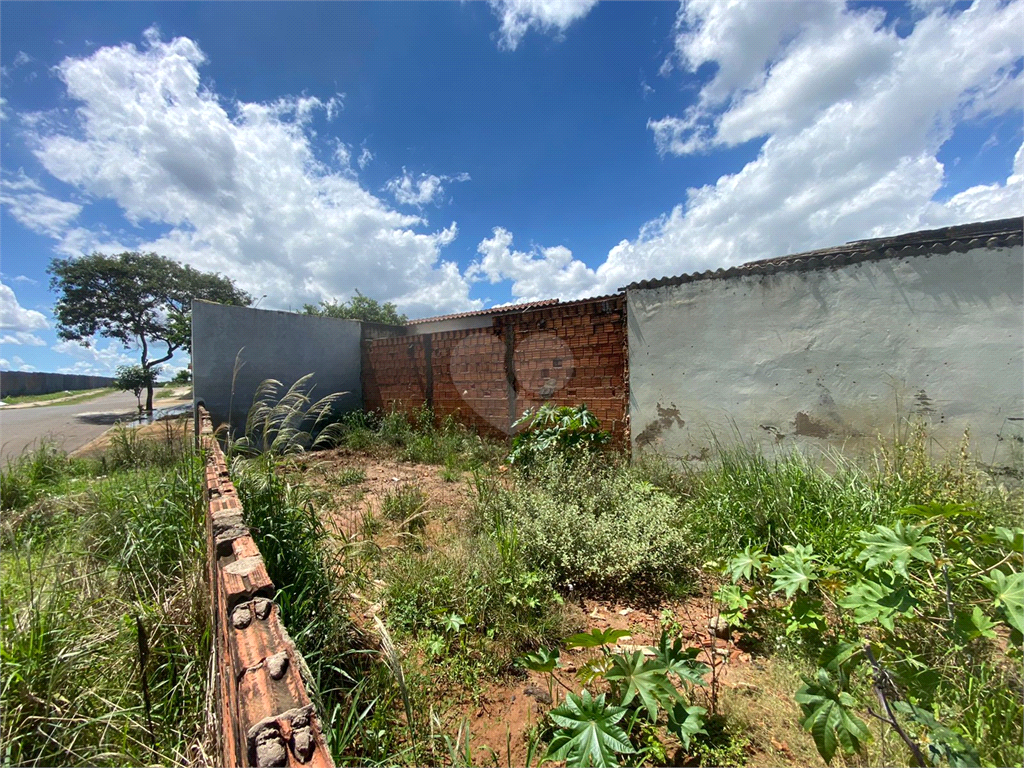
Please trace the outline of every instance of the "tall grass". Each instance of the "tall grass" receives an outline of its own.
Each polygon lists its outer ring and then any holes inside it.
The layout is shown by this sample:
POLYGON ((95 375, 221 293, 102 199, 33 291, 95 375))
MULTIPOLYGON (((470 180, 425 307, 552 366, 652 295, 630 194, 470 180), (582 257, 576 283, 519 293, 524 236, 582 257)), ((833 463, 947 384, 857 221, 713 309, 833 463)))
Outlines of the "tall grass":
POLYGON ((855 540, 858 532, 894 521, 901 507, 933 501, 966 504, 999 524, 1013 524, 1013 494, 995 485, 970 459, 967 443, 950 456, 929 456, 924 428, 916 428, 904 439, 880 449, 872 459, 857 461, 832 452, 815 461, 799 451, 771 457, 748 445, 719 446, 710 463, 698 470, 679 469, 674 472, 658 459, 640 459, 633 470, 678 498, 680 525, 691 542, 699 543, 703 559, 726 558, 749 544, 764 545, 770 554, 779 554, 786 545, 811 544, 817 553, 842 554, 855 540))
POLYGON ((0 470, 0 510, 6 511, 24 508, 44 496, 61 490, 74 478, 88 474, 91 466, 88 462, 71 458, 59 448, 53 439, 45 437, 38 441, 36 447, 9 461, 0 470))
MULTIPOLYGON (((142 468, 91 479, 75 497, 49 498, 57 524, 40 536, 40 519, 29 516, 11 530, 0 557, 0 618, 3 673, 0 683, 2 738, 5 765, 100 765, 193 763, 203 759, 209 634, 203 579, 204 553, 201 459, 184 444, 177 462, 168 467, 146 467, 144 455, 135 464, 142 468)), ((23 465, 75 466, 48 455, 24 458, 23 465)), ((49 474, 34 487, 37 499, 62 482, 49 474)))
POLYGON ((313 373, 300 378, 282 393, 283 383, 273 379, 264 380, 258 387, 247 415, 245 434, 233 444, 232 450, 248 455, 296 453, 321 447, 329 447, 337 443, 341 428, 335 410, 338 401, 346 392, 332 393, 314 402, 311 398, 313 373))

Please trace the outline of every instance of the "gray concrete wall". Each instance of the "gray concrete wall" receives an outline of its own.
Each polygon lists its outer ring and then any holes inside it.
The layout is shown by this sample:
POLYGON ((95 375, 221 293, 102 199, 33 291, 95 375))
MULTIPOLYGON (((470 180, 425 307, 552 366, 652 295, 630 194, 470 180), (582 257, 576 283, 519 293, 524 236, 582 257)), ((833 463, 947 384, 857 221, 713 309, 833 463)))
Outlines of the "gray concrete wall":
POLYGON ((313 401, 334 392, 348 392, 339 401, 339 409, 346 411, 362 408, 360 352, 361 324, 356 321, 222 305, 194 300, 192 317, 194 390, 196 400, 204 403, 215 424, 221 425, 230 419, 233 429, 241 431, 258 385, 268 378, 282 382, 283 390, 308 373, 314 373, 313 401))
POLYGON ((34 372, 0 372, 0 398, 30 395, 40 395, 58 392, 105 388, 113 386, 114 379, 109 377, 69 374, 34 372))
POLYGON ((683 460, 703 457, 714 440, 729 443, 741 438, 768 449, 836 446, 851 450, 876 445, 877 435, 892 437, 895 423, 913 415, 930 423, 936 450, 955 449, 968 426, 977 458, 996 467, 1020 467, 1024 418, 1022 312, 1024 257, 1020 246, 874 260, 838 267, 710 279, 653 288, 632 288, 627 292, 628 314, 631 431, 634 450, 653 450, 683 460))

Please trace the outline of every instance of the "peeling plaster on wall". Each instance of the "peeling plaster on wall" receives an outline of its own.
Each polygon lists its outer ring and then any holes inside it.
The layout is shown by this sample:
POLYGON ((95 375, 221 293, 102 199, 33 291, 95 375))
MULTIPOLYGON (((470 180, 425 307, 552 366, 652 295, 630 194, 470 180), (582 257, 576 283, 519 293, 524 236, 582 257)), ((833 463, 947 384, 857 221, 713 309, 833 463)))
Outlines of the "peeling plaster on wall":
POLYGON ((724 443, 741 437, 768 450, 833 446, 853 450, 871 447, 879 436, 892 436, 895 421, 913 416, 927 421, 940 448, 955 449, 968 426, 978 458, 989 465, 1020 467, 1021 426, 1024 415, 1022 328, 1024 254, 1020 245, 862 261, 833 267, 732 276, 628 289, 630 410, 635 448, 647 448, 680 459, 697 456, 715 439, 724 443), (664 424, 664 403, 677 409, 679 422, 664 424))
POLYGON ((658 439, 665 430, 673 427, 680 428, 685 427, 685 422, 681 417, 678 409, 673 403, 667 409, 660 404, 656 405, 658 418, 649 424, 645 428, 636 438, 636 446, 641 447, 651 445, 658 439))

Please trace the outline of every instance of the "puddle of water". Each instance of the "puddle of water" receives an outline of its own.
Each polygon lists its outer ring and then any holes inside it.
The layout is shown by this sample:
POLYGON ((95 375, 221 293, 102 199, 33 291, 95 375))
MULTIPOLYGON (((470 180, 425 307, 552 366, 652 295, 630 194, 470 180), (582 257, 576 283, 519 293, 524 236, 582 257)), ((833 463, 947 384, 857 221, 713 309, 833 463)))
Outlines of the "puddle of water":
POLYGON ((151 424, 162 419, 188 414, 192 412, 193 407, 191 403, 186 403, 180 405, 154 409, 151 414, 143 414, 128 421, 124 424, 134 427, 151 424))

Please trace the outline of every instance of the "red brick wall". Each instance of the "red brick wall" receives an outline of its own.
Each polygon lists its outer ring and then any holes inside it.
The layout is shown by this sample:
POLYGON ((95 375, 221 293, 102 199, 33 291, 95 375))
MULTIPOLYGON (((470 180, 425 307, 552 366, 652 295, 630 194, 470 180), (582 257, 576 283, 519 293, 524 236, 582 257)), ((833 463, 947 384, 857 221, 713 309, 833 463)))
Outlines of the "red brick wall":
POLYGON ((477 429, 483 434, 502 436, 507 434, 509 421, 508 387, 504 364, 505 354, 505 341, 492 328, 431 334, 432 402, 435 414, 440 418, 452 414, 462 423, 477 429))
POLYGON ((585 403, 618 442, 628 439, 628 426, 625 318, 625 296, 615 296, 608 299, 562 304, 518 314, 510 319, 514 327, 517 416, 529 407, 536 407, 547 401, 560 405, 574 406, 585 403))
POLYGON ((425 353, 424 338, 411 335, 363 341, 362 379, 364 408, 368 410, 389 410, 393 407, 411 411, 427 403, 427 377, 425 367, 425 353))
POLYGON ((243 509, 229 475, 225 459, 213 432, 209 414, 200 406, 197 422, 199 443, 206 453, 205 494, 207 505, 207 564, 212 614, 215 682, 213 730, 217 737, 217 766, 287 765, 292 768, 333 768, 333 761, 323 739, 320 724, 301 673, 305 665, 281 622, 280 611, 274 600, 275 590, 258 547, 243 522, 243 509))
POLYGON ((573 406, 585 403, 617 441, 628 441, 625 312, 625 296, 615 296, 604 299, 567 303, 494 318, 491 328, 372 340, 364 342, 363 367, 364 404, 367 409, 412 409, 430 403, 438 417, 453 414, 463 423, 494 435, 508 434, 511 422, 527 409, 548 402, 573 406), (510 409, 509 378, 514 382, 514 400, 510 409))

